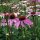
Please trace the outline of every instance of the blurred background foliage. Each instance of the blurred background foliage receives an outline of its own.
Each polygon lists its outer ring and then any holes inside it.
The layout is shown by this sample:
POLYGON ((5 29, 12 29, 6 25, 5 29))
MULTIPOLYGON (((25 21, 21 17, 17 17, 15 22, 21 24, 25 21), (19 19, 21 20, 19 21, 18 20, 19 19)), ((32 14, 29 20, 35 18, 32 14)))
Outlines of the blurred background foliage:
POLYGON ((13 2, 17 3, 22 0, 0 0, 0 3, 6 2, 6 3, 10 2, 8 3, 13 2))
POLYGON ((0 12, 12 12, 12 8, 10 6, 6 6, 2 5, 0 7, 0 12))

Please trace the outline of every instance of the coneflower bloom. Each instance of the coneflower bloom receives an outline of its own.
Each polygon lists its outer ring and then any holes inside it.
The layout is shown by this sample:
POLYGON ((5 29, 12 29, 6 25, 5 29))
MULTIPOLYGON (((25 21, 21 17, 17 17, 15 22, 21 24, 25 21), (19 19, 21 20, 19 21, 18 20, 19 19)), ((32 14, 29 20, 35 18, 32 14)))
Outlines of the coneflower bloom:
POLYGON ((29 12, 28 16, 29 14, 29 16, 33 15, 34 16, 35 15, 40 16, 40 12, 29 12))
POLYGON ((1 22, 1 26, 6 26, 7 25, 6 20, 7 19, 2 19, 1 22))
POLYGON ((36 15, 40 16, 40 12, 36 12, 36 15))
POLYGON ((13 25, 17 28, 21 27, 19 26, 25 27, 25 24, 29 25, 29 26, 33 24, 33 22, 29 19, 24 16, 20 16, 19 18, 15 19, 15 24, 13 25))
POLYGON ((15 18, 16 20, 16 16, 14 14, 10 14, 8 21, 8 25, 11 26, 13 25, 14 21, 15 18))

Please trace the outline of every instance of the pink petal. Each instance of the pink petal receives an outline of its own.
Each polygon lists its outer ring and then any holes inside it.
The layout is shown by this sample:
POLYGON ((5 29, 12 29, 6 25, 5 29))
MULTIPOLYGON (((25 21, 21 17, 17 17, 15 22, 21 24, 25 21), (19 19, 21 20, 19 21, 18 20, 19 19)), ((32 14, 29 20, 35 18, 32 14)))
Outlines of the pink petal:
POLYGON ((1 26, 6 26, 8 24, 6 23, 1 23, 1 26))
POLYGON ((7 25, 6 20, 7 19, 2 19, 1 26, 6 26, 7 25))
POLYGON ((16 18, 12 21, 15 23, 19 21, 19 20, 20 19, 16 18))
POLYGON ((31 12, 27 12, 29 13, 27 14, 31 16, 32 15, 31 12))
POLYGON ((37 1, 40 2, 40 0, 37 1))
POLYGON ((24 27, 26 26, 24 24, 22 20, 21 22, 21 26, 24 27))
POLYGON ((13 19, 8 19, 8 25, 11 26, 13 25, 13 19))
POLYGON ((40 12, 36 12, 36 15, 40 16, 40 12))
POLYGON ((33 10, 31 9, 29 9, 29 12, 33 12, 33 10))
POLYGON ((2 19, 2 22, 5 23, 6 21, 6 19, 2 19))
POLYGON ((33 24, 33 22, 29 19, 25 19, 24 22, 25 24, 29 25, 29 26, 33 24))
POLYGON ((20 23, 20 21, 17 21, 14 25, 18 30, 20 23))
POLYGON ((36 0, 36 2, 40 2, 40 0, 36 0))
POLYGON ((18 28, 20 24, 20 22, 18 18, 16 18, 12 21, 14 22, 14 26, 18 29, 18 28))

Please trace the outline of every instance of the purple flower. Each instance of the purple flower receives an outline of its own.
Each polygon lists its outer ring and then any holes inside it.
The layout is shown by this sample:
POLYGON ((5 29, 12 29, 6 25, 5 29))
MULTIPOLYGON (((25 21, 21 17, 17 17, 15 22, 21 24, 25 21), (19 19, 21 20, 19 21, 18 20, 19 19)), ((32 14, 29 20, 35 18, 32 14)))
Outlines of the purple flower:
POLYGON ((15 17, 16 18, 14 14, 10 14, 8 21, 8 24, 11 28, 13 24, 14 22, 15 17))
POLYGON ((11 26, 13 25, 13 19, 8 19, 8 25, 11 26))
POLYGON ((21 17, 17 18, 14 20, 15 22, 14 26, 17 28, 21 27, 19 26, 25 27, 25 24, 29 25, 29 26, 33 24, 33 22, 29 19, 24 16, 19 16, 21 17))
POLYGON ((40 0, 30 0, 33 2, 40 2, 40 0))
POLYGON ((1 26, 6 26, 7 25, 6 20, 7 19, 2 19, 1 24, 1 26))
POLYGON ((40 0, 35 1, 38 2, 40 2, 40 0))
POLYGON ((40 16, 40 12, 36 12, 36 15, 40 16))
POLYGON ((29 16, 33 15, 34 16, 35 15, 40 16, 40 12, 29 12, 28 16, 29 14, 29 16))

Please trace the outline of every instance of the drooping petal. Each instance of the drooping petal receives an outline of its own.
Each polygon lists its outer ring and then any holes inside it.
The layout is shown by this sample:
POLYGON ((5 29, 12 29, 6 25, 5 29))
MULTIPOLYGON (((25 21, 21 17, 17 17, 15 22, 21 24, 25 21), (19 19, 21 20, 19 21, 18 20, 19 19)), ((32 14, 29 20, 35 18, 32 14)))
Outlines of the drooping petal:
POLYGON ((14 25, 18 30, 20 23, 20 21, 17 21, 14 25))
POLYGON ((27 14, 31 16, 31 12, 27 12, 29 13, 27 14))
POLYGON ((2 23, 5 23, 6 21, 6 19, 2 19, 2 23))
POLYGON ((18 18, 16 18, 12 21, 14 22, 14 26, 18 29, 18 28, 20 24, 20 22, 18 18))
POLYGON ((2 19, 1 24, 1 26, 6 26, 7 25, 6 20, 7 19, 2 19))
POLYGON ((31 9, 29 9, 29 12, 33 12, 33 10, 31 9))
POLYGON ((40 0, 37 0, 37 2, 40 2, 40 0))
POLYGON ((21 26, 24 27, 26 26, 24 24, 22 20, 21 22, 21 26))
POLYGON ((6 26, 8 24, 6 23, 1 23, 1 26, 6 26))
POLYGON ((13 25, 13 19, 8 19, 8 25, 11 26, 13 25))
POLYGON ((27 12, 30 14, 28 14, 29 16, 34 15, 40 16, 40 12, 35 12, 35 14, 31 14, 31 12, 27 12))
POLYGON ((40 0, 37 1, 40 2, 40 0))
POLYGON ((30 19, 26 19, 25 18, 24 23, 28 25, 32 25, 33 23, 30 19))
POLYGON ((19 20, 20 19, 16 18, 12 21, 15 23, 19 21, 19 20))
POLYGON ((36 12, 36 15, 40 16, 40 12, 36 12))

